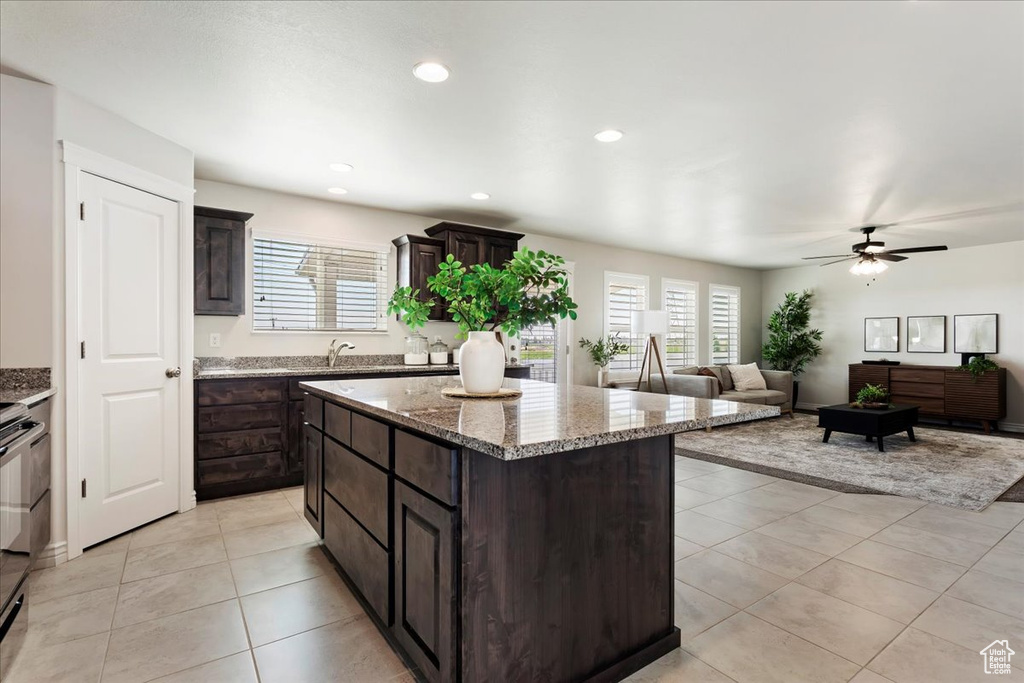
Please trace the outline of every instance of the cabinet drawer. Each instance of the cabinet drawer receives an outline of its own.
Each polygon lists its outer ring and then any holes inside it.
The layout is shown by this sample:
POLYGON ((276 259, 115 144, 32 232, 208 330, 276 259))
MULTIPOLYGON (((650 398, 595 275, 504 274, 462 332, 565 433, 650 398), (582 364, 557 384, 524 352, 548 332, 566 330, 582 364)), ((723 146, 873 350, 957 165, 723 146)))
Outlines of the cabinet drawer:
POLYGON ((324 544, 362 594, 366 601, 386 625, 391 625, 389 578, 389 560, 387 551, 379 545, 329 496, 324 496, 324 544))
POLYGON ((281 426, 283 419, 281 405, 273 403, 252 405, 229 405, 201 407, 197 409, 196 428, 199 433, 234 431, 281 426))
POLYGON ((945 413, 945 401, 941 398, 933 398, 893 394, 891 398, 892 403, 902 405, 915 405, 919 407, 919 412, 923 414, 942 415, 945 413))
POLYGON ((260 379, 258 380, 201 380, 197 382, 197 405, 202 406, 235 404, 280 402, 284 400, 286 388, 284 380, 278 379, 260 379))
POLYGON ((941 385, 944 381, 945 374, 945 370, 941 369, 933 369, 892 367, 890 370, 890 378, 892 382, 908 382, 933 383, 941 385))
POLYGON ((457 451, 449 446, 438 444, 400 430, 395 430, 395 471, 396 475, 444 503, 453 506, 458 503, 457 451))
POLYGON ((281 451, 269 452, 227 457, 201 461, 197 463, 198 485, 210 485, 242 481, 261 478, 284 476, 287 471, 284 455, 281 451))
POLYGON ((304 403, 304 421, 317 429, 323 429, 324 401, 318 397, 308 393, 303 397, 304 403))
POLYGON ((324 444, 324 488, 333 497, 384 546, 388 547, 388 513, 389 503, 387 474, 342 446, 326 438, 324 444))
POLYGON ((385 468, 389 468, 389 429, 387 425, 354 412, 351 416, 351 446, 354 451, 376 462, 385 468))
POLYGON ((251 430, 197 435, 197 441, 196 458, 201 460, 236 455, 283 450, 282 430, 278 428, 268 428, 251 430))
POLYGON ((324 404, 324 431, 335 440, 347 446, 351 444, 351 411, 335 404, 328 402, 324 404))
POLYGON ((935 398, 944 398, 945 394, 945 388, 944 384, 937 384, 900 381, 892 380, 890 387, 890 392, 895 395, 935 398))

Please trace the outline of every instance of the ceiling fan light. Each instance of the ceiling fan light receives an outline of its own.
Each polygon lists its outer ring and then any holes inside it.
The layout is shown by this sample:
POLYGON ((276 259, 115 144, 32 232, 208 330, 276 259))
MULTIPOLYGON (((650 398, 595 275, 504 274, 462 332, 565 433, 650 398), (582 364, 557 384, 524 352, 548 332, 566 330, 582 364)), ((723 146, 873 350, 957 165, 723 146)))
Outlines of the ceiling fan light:
POLYGON ((879 274, 885 271, 888 267, 886 263, 882 261, 873 260, 869 265, 873 273, 879 274))
POLYGON ((863 261, 858 261, 853 264, 849 270, 850 274, 859 275, 863 274, 863 261))

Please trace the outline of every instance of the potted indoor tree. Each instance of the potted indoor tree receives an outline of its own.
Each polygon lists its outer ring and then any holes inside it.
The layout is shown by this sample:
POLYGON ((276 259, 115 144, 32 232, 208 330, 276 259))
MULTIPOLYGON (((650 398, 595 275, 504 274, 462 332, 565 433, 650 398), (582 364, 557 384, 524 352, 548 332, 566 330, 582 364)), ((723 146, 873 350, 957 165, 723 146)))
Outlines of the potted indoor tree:
POLYGON ((593 363, 598 369, 598 386, 603 387, 610 362, 618 355, 625 353, 630 349, 629 344, 618 339, 618 333, 607 338, 599 337, 593 342, 585 338, 580 339, 579 346, 587 351, 593 363))
POLYGON ((577 319, 576 304, 568 294, 568 273, 560 256, 524 248, 519 250, 499 269, 485 263, 466 267, 451 254, 438 267, 438 273, 427 277, 428 290, 436 296, 424 301, 420 299, 420 291, 407 287, 396 287, 388 304, 388 314, 397 314, 412 329, 425 324, 430 311, 440 300, 460 330, 458 336, 468 341, 461 347, 459 369, 465 391, 469 394, 493 394, 499 390, 504 376, 505 359, 504 348, 495 335, 499 329, 509 336, 518 336, 522 329, 536 324, 554 324, 561 318, 577 319))
POLYGON ((795 408, 798 399, 799 377, 809 363, 820 355, 822 351, 820 343, 823 335, 821 330, 809 328, 812 292, 806 290, 802 293, 787 292, 782 303, 771 313, 767 327, 769 333, 768 340, 762 345, 762 358, 775 370, 792 372, 794 378, 792 404, 795 408))

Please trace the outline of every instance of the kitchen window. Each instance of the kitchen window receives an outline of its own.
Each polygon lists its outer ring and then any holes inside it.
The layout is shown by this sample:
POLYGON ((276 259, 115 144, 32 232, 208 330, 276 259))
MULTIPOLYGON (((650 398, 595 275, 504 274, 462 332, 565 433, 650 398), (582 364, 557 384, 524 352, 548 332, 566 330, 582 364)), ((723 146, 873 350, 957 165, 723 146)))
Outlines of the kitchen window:
POLYGON ((698 284, 694 282, 663 278, 662 283, 662 296, 663 306, 668 314, 668 332, 665 339, 665 364, 670 367, 693 366, 698 364, 697 335, 697 306, 698 284))
POLYGON ((387 248, 309 240, 304 238, 261 235, 253 234, 253 331, 337 331, 370 332, 387 330, 387 248))
POLYGON ((642 360, 647 338, 643 335, 632 333, 632 312, 647 310, 648 300, 649 278, 645 276, 610 272, 605 272, 605 332, 607 336, 616 336, 619 340, 629 344, 629 351, 618 356, 608 365, 611 370, 639 370, 642 360))
POLYGON ((727 364, 738 364, 740 360, 739 339, 740 317, 740 288, 736 287, 711 284, 710 288, 711 362, 716 365, 727 364))

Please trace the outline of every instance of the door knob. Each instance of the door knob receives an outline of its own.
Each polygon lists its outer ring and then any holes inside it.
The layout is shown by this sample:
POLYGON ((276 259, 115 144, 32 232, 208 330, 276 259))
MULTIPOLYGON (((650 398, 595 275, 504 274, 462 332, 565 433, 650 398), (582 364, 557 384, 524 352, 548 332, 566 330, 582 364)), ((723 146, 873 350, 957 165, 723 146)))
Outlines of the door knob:
POLYGON ((175 378, 180 377, 181 373, 180 368, 169 368, 164 372, 168 378, 175 378))

